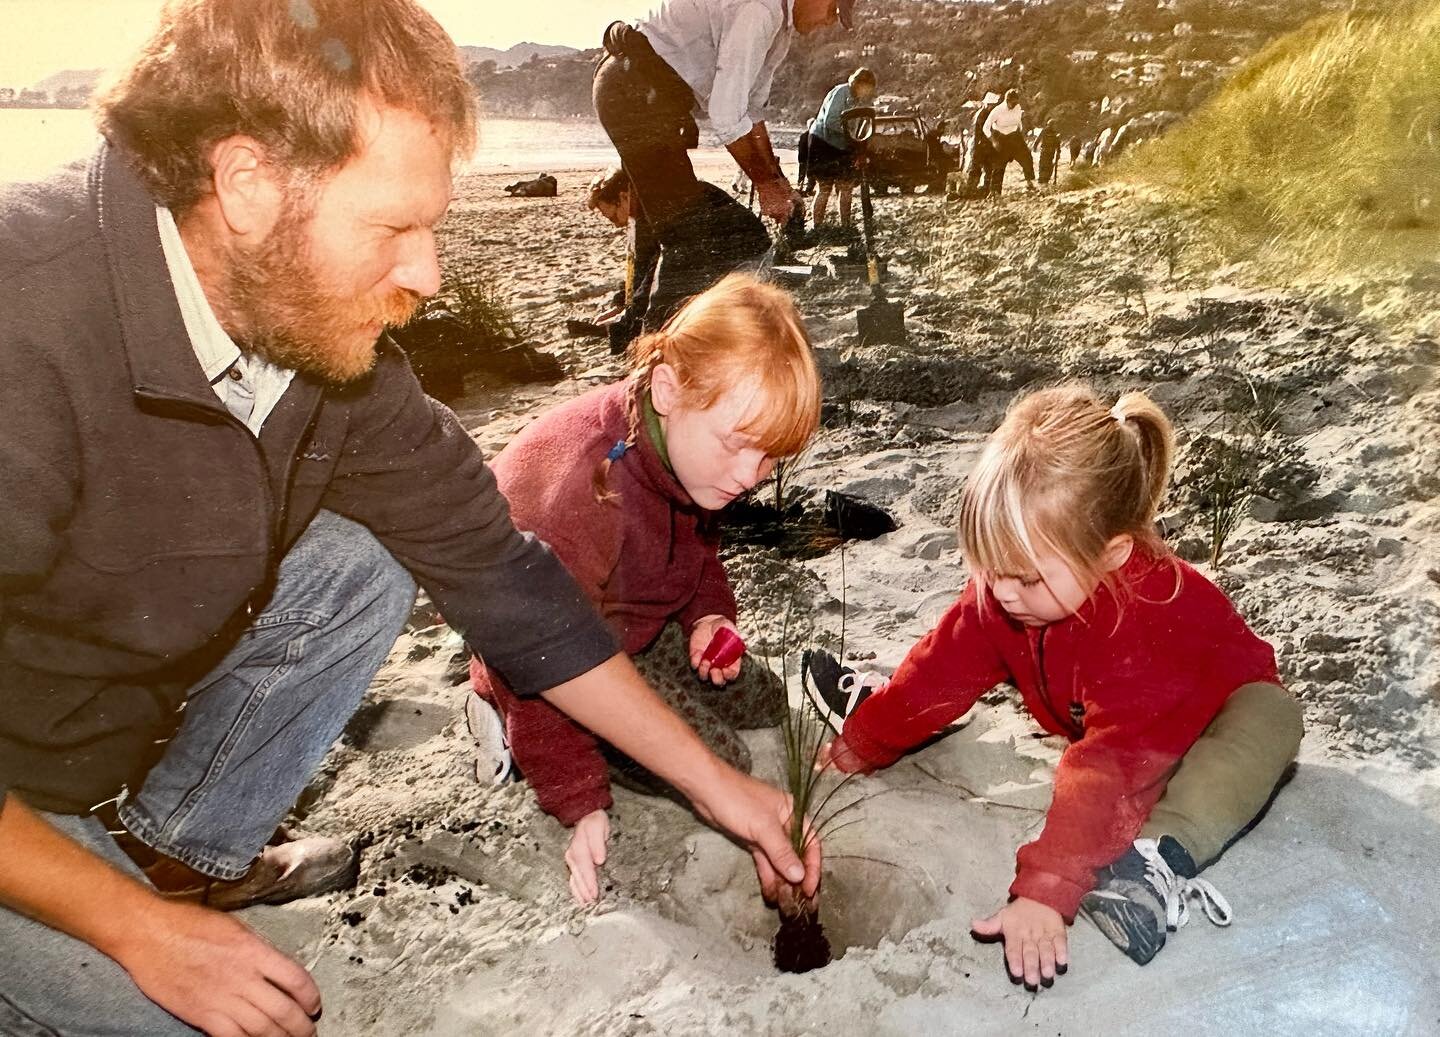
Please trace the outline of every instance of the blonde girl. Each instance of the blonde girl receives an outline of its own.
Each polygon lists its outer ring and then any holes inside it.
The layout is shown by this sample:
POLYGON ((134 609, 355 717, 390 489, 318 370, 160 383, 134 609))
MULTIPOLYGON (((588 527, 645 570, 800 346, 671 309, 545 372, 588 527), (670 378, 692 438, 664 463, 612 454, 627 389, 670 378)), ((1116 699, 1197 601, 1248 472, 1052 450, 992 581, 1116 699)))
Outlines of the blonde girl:
MULTIPOLYGON (((845 771, 868 771, 888 765, 945 728, 997 683, 1013 684, 1039 726, 1070 741, 1055 772, 1053 801, 1040 837, 1020 849, 1008 903, 972 924, 977 936, 1003 940, 1009 972, 1032 986, 1051 979, 1068 964, 1066 927, 1080 911, 1140 965, 1149 961, 1197 902, 1219 925, 1230 922, 1229 904, 1198 874, 1261 813, 1293 759, 1303 730, 1301 708, 1281 685, 1272 648, 1250 630, 1220 589, 1168 551, 1154 524, 1172 464, 1173 431, 1163 412, 1143 394, 1129 393, 1112 406, 1087 387, 1074 385, 1037 392, 1014 403, 964 487, 959 537, 972 576, 957 603, 907 657, 884 688, 859 696, 826 758, 845 771)), ((840 685, 864 685, 827 658, 808 659, 807 680, 834 701, 840 685)))

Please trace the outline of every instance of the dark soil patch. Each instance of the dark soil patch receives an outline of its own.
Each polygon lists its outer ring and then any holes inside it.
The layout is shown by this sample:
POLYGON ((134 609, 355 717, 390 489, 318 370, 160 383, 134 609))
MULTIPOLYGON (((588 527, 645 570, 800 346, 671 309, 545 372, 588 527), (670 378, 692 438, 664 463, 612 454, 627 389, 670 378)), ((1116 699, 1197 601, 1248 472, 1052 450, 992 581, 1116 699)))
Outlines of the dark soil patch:
POLYGON ((779 927, 772 943, 776 968, 780 971, 790 973, 803 973, 822 968, 831 962, 831 948, 818 915, 818 908, 803 907, 793 914, 781 913, 779 927))

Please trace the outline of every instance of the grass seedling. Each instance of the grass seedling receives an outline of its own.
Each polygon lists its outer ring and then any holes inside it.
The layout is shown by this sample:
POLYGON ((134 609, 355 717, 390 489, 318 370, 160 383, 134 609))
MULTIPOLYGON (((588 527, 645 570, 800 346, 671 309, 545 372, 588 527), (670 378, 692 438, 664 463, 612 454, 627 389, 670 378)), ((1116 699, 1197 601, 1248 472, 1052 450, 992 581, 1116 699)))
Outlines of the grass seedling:
POLYGON ((460 284, 450 293, 452 312, 480 342, 515 344, 524 337, 524 328, 515 314, 510 298, 496 279, 487 276, 480 280, 460 284))
POLYGON ((1120 297, 1122 305, 1127 305, 1132 298, 1139 302, 1144 317, 1147 323, 1150 317, 1145 293, 1147 286, 1144 276, 1138 270, 1130 270, 1117 275, 1111 282, 1110 289, 1120 297))
MULTIPOLYGON (((856 805, 854 801, 832 810, 831 805, 836 795, 855 775, 848 775, 831 785, 828 780, 830 768, 821 766, 822 751, 832 735, 828 725, 802 693, 799 708, 787 711, 780 724, 785 757, 785 787, 792 799, 793 809, 788 833, 793 850, 803 858, 810 843, 846 826, 836 822, 843 812, 856 805)), ((830 948, 819 919, 818 903, 803 900, 795 891, 783 891, 779 904, 780 926, 774 941, 774 960, 779 970, 798 973, 822 967, 831 961, 830 948)), ((793 643, 792 618, 794 599, 790 599, 782 620, 779 649, 780 677, 784 687, 789 688, 789 660, 793 643)), ((848 594, 845 589, 843 538, 841 542, 842 575, 840 657, 843 661, 848 594)), ((773 672, 768 645, 762 645, 762 653, 773 672)))
POLYGON ((1210 512, 1210 566, 1218 570, 1223 562, 1225 545, 1237 527, 1252 495, 1252 461, 1248 453, 1236 445, 1216 440, 1216 448, 1212 453, 1206 489, 1210 512))

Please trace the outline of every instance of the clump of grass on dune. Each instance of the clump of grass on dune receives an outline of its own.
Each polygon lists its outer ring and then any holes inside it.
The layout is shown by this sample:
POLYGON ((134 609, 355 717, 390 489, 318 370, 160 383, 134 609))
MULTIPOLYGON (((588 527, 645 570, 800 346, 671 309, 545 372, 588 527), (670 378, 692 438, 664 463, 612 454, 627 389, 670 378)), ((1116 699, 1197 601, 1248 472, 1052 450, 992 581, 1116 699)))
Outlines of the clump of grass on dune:
POLYGON ((1227 253, 1260 252, 1262 258, 1297 271, 1322 272, 1432 258, 1440 244, 1440 35, 1440 1, 1426 0, 1326 16, 1271 44, 1241 69, 1209 103, 1173 133, 1135 152, 1119 170, 1122 178, 1149 182, 1194 204, 1227 253))

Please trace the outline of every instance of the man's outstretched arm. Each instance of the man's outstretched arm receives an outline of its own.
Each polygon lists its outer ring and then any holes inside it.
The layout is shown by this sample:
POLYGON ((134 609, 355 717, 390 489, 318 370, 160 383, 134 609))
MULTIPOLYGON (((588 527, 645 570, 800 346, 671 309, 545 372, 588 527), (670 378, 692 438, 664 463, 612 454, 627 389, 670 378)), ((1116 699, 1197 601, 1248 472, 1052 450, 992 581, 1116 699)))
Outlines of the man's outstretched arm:
POLYGON ((803 861, 793 852, 788 836, 791 805, 788 795, 725 764, 709 750, 689 726, 647 686, 628 657, 622 653, 586 673, 544 693, 546 699, 586 727, 675 787, 694 805, 703 818, 732 835, 751 851, 766 899, 776 900, 782 880, 799 887, 806 896, 814 896, 820 881, 821 852, 818 839, 810 840, 803 861))
POLYGON ((218 1037, 276 1030, 293 1037, 309 1037, 316 1032, 311 1017, 319 1012, 321 995, 307 972, 234 918, 208 909, 164 900, 142 883, 126 875, 50 825, 12 794, 0 801, 0 904, 86 943, 115 960, 129 974, 143 994, 181 1020, 218 1037))

